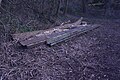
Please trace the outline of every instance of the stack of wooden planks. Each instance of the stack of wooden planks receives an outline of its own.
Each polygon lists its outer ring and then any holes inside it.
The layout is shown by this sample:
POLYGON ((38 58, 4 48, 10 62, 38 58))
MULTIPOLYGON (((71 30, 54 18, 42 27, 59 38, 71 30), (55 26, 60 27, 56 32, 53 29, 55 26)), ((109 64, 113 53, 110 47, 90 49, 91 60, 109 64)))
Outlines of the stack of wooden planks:
POLYGON ((99 27, 99 25, 95 25, 81 24, 81 22, 79 19, 77 22, 69 24, 62 25, 51 29, 45 30, 35 31, 31 32, 21 33, 11 35, 13 39, 14 40, 18 41, 16 42, 23 46, 29 47, 33 47, 42 43, 45 43, 51 46, 55 45, 56 44, 69 39, 76 36, 84 33, 90 31, 99 27))

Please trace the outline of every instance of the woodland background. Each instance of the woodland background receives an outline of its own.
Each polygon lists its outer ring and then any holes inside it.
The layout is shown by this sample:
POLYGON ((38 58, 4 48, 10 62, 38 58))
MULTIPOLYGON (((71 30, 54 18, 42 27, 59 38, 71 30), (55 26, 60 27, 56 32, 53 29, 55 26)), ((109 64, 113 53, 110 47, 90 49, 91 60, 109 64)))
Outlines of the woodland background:
POLYGON ((116 18, 120 17, 120 13, 119 15, 120 9, 120 1, 118 0, 1 0, 0 11, 0 27, 1 37, 4 38, 2 41, 6 41, 5 37, 9 38, 9 34, 12 34, 18 32, 23 32, 36 30, 50 28, 51 24, 53 26, 59 25, 68 18, 65 17, 65 16, 70 15, 78 17, 83 17, 81 16, 90 17, 88 16, 103 18, 116 18))
POLYGON ((0 80, 120 80, 120 0, 0 0, 0 80), (25 32, 38 30, 51 28, 62 24, 68 21, 74 22, 81 18, 89 24, 100 24, 101 26, 97 29, 87 33, 83 35, 77 36, 73 39, 68 40, 70 41, 63 42, 52 47, 42 44, 34 48, 29 49, 25 49, 18 47, 14 41, 12 41, 10 36, 11 34, 25 32))

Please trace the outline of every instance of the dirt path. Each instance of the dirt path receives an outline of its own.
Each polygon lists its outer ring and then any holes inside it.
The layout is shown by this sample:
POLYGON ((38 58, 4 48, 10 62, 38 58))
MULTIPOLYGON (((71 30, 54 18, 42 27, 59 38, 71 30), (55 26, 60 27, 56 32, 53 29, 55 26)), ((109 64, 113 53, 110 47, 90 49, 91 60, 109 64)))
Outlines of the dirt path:
POLYGON ((14 47, 16 46, 11 43, 7 43, 2 46, 2 50, 3 49, 0 53, 0 79, 3 80, 119 80, 120 78, 120 29, 120 25, 119 20, 108 20, 90 19, 89 22, 94 23, 103 24, 100 28, 86 34, 70 40, 70 41, 62 43, 52 47, 49 47, 45 45, 42 45, 32 49, 20 49, 16 48, 14 47))

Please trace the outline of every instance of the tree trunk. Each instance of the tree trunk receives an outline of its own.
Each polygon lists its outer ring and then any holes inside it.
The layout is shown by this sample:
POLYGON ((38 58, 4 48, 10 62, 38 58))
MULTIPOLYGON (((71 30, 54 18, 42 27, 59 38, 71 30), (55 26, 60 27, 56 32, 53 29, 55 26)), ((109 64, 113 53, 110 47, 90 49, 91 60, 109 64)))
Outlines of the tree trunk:
POLYGON ((65 6, 64 4, 63 16, 64 15, 67 13, 68 1, 69 0, 65 0, 64 2, 65 6))
POLYGON ((112 12, 113 12, 112 6, 113 2, 113 0, 108 0, 107 2, 106 0, 105 7, 106 11, 105 9, 105 15, 110 16, 114 15, 113 14, 112 12))
POLYGON ((82 0, 82 11, 83 13, 87 13, 88 9, 87 11, 88 7, 88 1, 86 0, 82 0))
POLYGON ((60 0, 58 0, 57 5, 57 7, 55 15, 58 16, 58 14, 60 6, 60 0))

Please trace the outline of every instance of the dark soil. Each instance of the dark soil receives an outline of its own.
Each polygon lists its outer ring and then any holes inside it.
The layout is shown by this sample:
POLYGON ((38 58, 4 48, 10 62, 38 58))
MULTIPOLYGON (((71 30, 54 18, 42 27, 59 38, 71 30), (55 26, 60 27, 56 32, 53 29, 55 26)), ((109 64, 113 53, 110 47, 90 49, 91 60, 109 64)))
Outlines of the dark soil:
POLYGON ((4 43, 2 44, 2 48, 0 52, 0 80, 120 80, 120 24, 119 20, 90 19, 86 19, 88 22, 93 23, 101 24, 101 27, 95 30, 79 36, 66 42, 63 42, 52 47, 49 47, 45 45, 41 45, 37 47, 30 49, 21 49, 16 47, 16 45, 12 42, 4 43))

